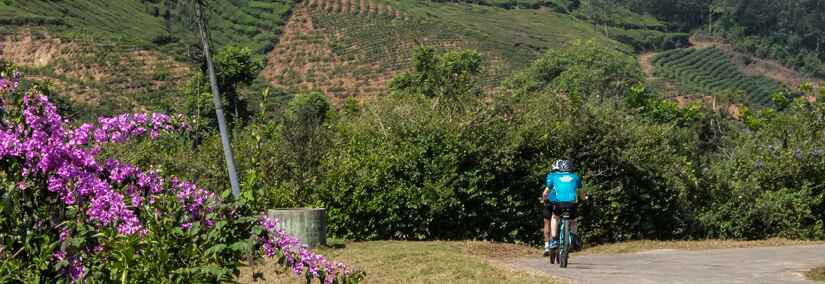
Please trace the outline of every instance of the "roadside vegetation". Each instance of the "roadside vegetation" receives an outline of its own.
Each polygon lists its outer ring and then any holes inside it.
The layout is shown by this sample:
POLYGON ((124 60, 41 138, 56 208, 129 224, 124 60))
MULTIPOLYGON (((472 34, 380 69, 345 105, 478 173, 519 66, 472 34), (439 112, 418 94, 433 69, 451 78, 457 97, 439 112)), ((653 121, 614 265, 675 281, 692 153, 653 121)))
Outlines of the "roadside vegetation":
MULTIPOLYGON (((274 112, 256 112, 245 126, 236 128, 233 142, 244 179, 243 189, 262 207, 322 206, 328 208, 330 232, 337 236, 357 240, 406 239, 459 239, 472 238, 537 243, 542 236, 534 218, 540 215, 536 189, 551 160, 567 156, 577 161, 593 200, 582 205, 584 239, 592 244, 639 239, 669 239, 692 238, 755 239, 778 237, 809 239, 822 238, 821 182, 822 128, 817 119, 822 105, 801 100, 789 101, 787 112, 769 109, 750 112, 745 123, 698 103, 684 109, 641 88, 642 75, 631 56, 592 43, 585 42, 551 52, 511 79, 518 83, 506 93, 487 93, 476 87, 479 80, 455 80, 449 90, 426 87, 438 78, 473 78, 477 73, 473 51, 423 52, 412 64, 425 67, 401 75, 391 94, 365 104, 349 103, 338 109, 324 106, 325 100, 303 99, 311 94, 295 94, 296 103, 274 112)), ((137 164, 154 164, 213 188, 227 188, 222 167, 213 167, 221 160, 220 144, 215 133, 203 128, 201 136, 154 143, 140 143, 110 150, 137 164)))
POLYGON ((806 275, 809 279, 816 281, 825 282, 825 266, 821 266, 823 267, 818 267, 807 272, 806 275))

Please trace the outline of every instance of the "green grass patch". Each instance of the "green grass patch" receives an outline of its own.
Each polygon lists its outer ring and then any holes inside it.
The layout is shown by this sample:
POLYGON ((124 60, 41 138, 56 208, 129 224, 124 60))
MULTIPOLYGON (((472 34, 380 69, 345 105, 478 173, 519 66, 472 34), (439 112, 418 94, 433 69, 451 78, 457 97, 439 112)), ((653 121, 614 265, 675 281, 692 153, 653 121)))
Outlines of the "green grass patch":
MULTIPOLYGON (((499 262, 510 257, 539 256, 537 249, 518 245, 471 241, 461 242, 444 242, 440 241, 424 242, 402 241, 375 241, 371 242, 346 242, 343 248, 321 248, 316 251, 332 259, 343 262, 363 270, 367 273, 366 283, 559 283, 550 277, 514 270, 499 262)), ((304 279, 293 279, 289 272, 278 270, 276 265, 265 263, 252 268, 243 268, 241 276, 238 280, 242 283, 252 283, 252 271, 262 272, 263 279, 257 279, 265 283, 306 283, 304 279)))

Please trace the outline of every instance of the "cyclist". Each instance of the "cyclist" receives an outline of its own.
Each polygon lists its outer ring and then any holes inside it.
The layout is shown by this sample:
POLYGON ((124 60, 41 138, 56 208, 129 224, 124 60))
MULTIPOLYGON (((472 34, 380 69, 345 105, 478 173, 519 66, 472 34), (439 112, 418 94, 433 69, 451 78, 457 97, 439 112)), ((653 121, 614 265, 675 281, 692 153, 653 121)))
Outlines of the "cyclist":
POLYGON ((573 244, 578 242, 575 236, 577 230, 576 213, 578 197, 578 193, 582 187, 581 178, 574 172, 572 162, 562 159, 554 162, 551 172, 547 175, 545 188, 542 195, 542 199, 545 203, 544 214, 545 256, 549 255, 552 250, 558 247, 558 231, 560 215, 566 208, 570 212, 571 228, 573 244))

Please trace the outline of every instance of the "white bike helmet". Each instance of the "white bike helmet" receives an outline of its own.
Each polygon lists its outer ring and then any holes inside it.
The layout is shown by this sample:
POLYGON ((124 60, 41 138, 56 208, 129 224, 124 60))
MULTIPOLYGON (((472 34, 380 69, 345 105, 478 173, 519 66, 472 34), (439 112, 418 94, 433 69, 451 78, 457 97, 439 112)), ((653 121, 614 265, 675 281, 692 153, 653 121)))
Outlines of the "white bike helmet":
POLYGON ((573 170, 573 166, 571 162, 567 160, 561 159, 559 159, 554 163, 552 167, 553 171, 558 171, 569 172, 573 170))
POLYGON ((553 171, 560 171, 561 169, 561 165, 563 160, 559 159, 560 160, 557 160, 552 164, 551 169, 553 171))

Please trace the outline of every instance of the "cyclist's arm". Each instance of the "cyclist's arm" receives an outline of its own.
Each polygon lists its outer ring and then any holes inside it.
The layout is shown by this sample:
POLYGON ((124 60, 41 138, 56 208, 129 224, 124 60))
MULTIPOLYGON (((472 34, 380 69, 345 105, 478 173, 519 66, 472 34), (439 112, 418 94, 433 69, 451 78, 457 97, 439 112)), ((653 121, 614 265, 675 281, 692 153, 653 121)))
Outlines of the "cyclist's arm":
POLYGON ((544 190, 542 196, 542 202, 543 204, 547 202, 547 199, 549 195, 550 191, 547 187, 544 187, 544 190))
POLYGON ((553 181, 550 174, 546 175, 545 184, 543 195, 543 203, 546 204, 548 200, 549 195, 552 193, 551 187, 553 187, 553 181))

